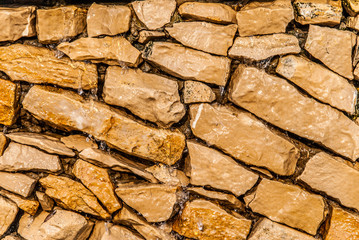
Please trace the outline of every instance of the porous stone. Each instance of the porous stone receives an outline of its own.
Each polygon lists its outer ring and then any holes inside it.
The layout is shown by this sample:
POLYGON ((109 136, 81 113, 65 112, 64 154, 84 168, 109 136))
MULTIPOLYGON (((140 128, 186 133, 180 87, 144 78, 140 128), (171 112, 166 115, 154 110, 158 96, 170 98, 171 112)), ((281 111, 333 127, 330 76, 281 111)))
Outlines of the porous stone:
POLYGON ((99 221, 98 220, 95 224, 93 231, 89 239, 90 240, 139 240, 143 240, 143 238, 137 234, 130 230, 122 226, 115 225, 111 223, 99 221))
POLYGON ((9 228, 15 219, 18 212, 18 208, 16 204, 10 200, 9 200, 2 196, 0 196, 0 236, 2 236, 9 228))
POLYGON ((89 148, 93 148, 97 149, 98 147, 96 143, 91 139, 81 135, 68 135, 70 136, 62 137, 61 138, 61 142, 63 142, 64 143, 66 147, 77 150, 79 152, 83 151, 85 149, 89 148))
POLYGON ((343 3, 343 5, 347 13, 352 16, 356 16, 359 11, 359 2, 358 2, 355 0, 344 0, 343 3))
POLYGON ((3 133, 0 133, 0 156, 2 156, 4 151, 6 148, 8 143, 8 139, 6 137, 3 133))
POLYGON ((30 214, 31 215, 35 215, 37 211, 39 206, 39 202, 35 200, 31 199, 27 199, 20 196, 12 193, 2 189, 0 191, 0 195, 4 196, 16 203, 17 206, 24 211, 30 214))
POLYGON ((0 124, 4 125, 9 126, 15 123, 18 107, 18 102, 20 94, 20 86, 17 84, 7 80, 1 79, 0 80, 0 124))
POLYGON ((154 165, 145 169, 147 171, 153 174, 153 176, 161 182, 168 185, 175 186, 180 186, 184 187, 188 185, 189 184, 189 180, 185 174, 185 173, 173 167, 168 166, 163 164, 158 164, 160 165, 154 165))
POLYGON ((50 211, 52 210, 54 206, 54 202, 49 196, 42 192, 36 191, 36 196, 40 204, 42 209, 45 211, 50 211))
POLYGON ((143 30, 139 32, 139 35, 138 42, 142 44, 145 44, 150 41, 156 39, 160 38, 164 38, 166 35, 165 33, 160 31, 155 31, 143 30))
POLYGON ((215 94, 214 93, 210 87, 203 83, 194 81, 185 81, 184 85, 183 94, 183 100, 185 104, 197 103, 204 102, 213 102, 216 98, 215 94))
POLYGON ((348 212, 338 207, 334 206, 333 208, 328 230, 325 237, 325 240, 339 240, 358 239, 359 237, 359 216, 356 214, 348 212))
POLYGON ((37 181, 34 179, 24 174, 16 173, 0 172, 0 187, 1 187, 9 191, 20 195, 24 197, 29 197, 34 189, 37 181))

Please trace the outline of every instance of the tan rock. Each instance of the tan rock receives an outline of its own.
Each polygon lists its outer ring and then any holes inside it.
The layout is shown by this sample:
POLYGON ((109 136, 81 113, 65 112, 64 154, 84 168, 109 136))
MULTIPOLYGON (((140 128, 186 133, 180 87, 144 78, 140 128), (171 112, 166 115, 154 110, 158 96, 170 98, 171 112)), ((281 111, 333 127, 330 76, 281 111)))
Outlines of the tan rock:
POLYGON ((298 53, 301 51, 298 40, 295 36, 287 34, 277 33, 279 34, 265 35, 261 36, 239 37, 236 38, 233 45, 230 49, 228 54, 232 58, 248 58, 257 61, 266 59, 270 57, 278 55, 282 55, 292 53, 298 53))
POLYGON ((201 105, 194 105, 190 107, 191 127, 193 134, 207 142, 207 144, 216 146, 237 159, 242 161, 247 164, 265 167, 278 174, 283 175, 291 175, 294 173, 297 161, 299 157, 299 151, 295 146, 272 132, 258 119, 249 113, 226 105, 223 106, 219 105, 199 104, 201 105))
POLYGON ((24 174, 16 173, 0 172, 0 187, 1 187, 7 190, 20 195, 24 197, 29 197, 34 189, 37 181, 34 179, 24 174))
POLYGON ((68 135, 70 136, 62 137, 61 136, 61 140, 65 145, 65 146, 69 148, 74 149, 80 152, 87 148, 98 148, 97 144, 92 140, 84 136, 80 135, 68 135))
POLYGON ((321 65, 311 61, 305 58, 292 55, 290 55, 280 58, 276 70, 276 72, 294 83, 303 89, 315 98, 325 103, 327 103, 339 109, 354 115, 357 98, 357 89, 344 78, 334 73, 321 65))
POLYGON ((229 89, 229 98, 233 103, 246 109, 261 118, 278 127, 319 143, 336 152, 353 160, 359 158, 359 126, 352 121, 339 111, 325 104, 320 103, 311 98, 307 97, 302 94, 293 86, 283 79, 266 73, 253 67, 247 67, 240 65, 233 75, 229 89))
POLYGON ((0 124, 6 125, 9 126, 15 123, 16 119, 17 112, 18 106, 18 102, 20 94, 20 87, 19 85, 7 80, 1 79, 0 80, 0 124))
POLYGON ((353 32, 340 30, 332 28, 310 25, 307 39, 305 44, 305 48, 311 55, 319 60, 329 68, 335 72, 349 79, 353 79, 352 58, 352 49, 356 43, 356 36, 353 32))
POLYGON ((82 184, 71 179, 63 176, 48 175, 48 176, 39 180, 40 184, 46 189, 45 193, 49 196, 55 200, 58 205, 64 208, 71 210, 87 213, 104 218, 109 218, 110 216, 102 207, 98 202, 95 196, 86 188, 82 184))
POLYGON ((44 211, 51 211, 53 209, 54 203, 54 202, 49 196, 42 192, 36 191, 36 196, 41 206, 44 211))
POLYGON ((35 215, 39 206, 39 202, 35 200, 23 198, 18 195, 12 193, 5 190, 0 190, 0 195, 4 196, 15 202, 18 207, 31 215, 35 215))
POLYGON ((120 5, 102 5, 93 3, 88 10, 87 15, 87 32, 89 37, 93 37, 101 35, 115 35, 123 33, 128 31, 130 27, 131 17, 131 11, 129 7, 120 5))
POLYGON ((348 17, 347 20, 347 25, 346 25, 347 27, 358 31, 359 29, 359 16, 354 16, 356 17, 348 17))
POLYGON ((210 87, 203 83, 194 81, 185 81, 184 85, 183 94, 183 99, 185 104, 195 103, 206 102, 213 102, 216 98, 215 94, 214 93, 210 87))
POLYGON ((274 221, 283 223, 294 228, 298 228, 315 236, 318 228, 326 214, 325 203, 324 199, 319 195, 312 194, 295 185, 284 184, 280 182, 263 179, 255 191, 245 197, 244 197, 247 207, 251 208, 251 210, 265 216, 274 221))
POLYGON ((171 165, 180 159, 185 145, 185 138, 183 134, 178 131, 174 131, 152 128, 131 119, 124 113, 118 110, 113 109, 104 104, 90 100, 86 100, 70 91, 40 86, 35 86, 30 89, 22 104, 24 108, 32 113, 38 118, 55 124, 62 128, 79 130, 91 134, 98 139, 104 141, 126 153, 154 161, 156 161, 171 165))
POLYGON ((142 237, 130 230, 122 226, 115 225, 111 223, 97 221, 94 228, 89 240, 139 240, 143 239, 142 237))
POLYGON ((16 204, 13 202, 9 200, 4 197, 0 196, 0 236, 2 236, 8 229, 15 219, 18 212, 18 208, 16 204))
POLYGON ((325 237, 325 240, 343 240, 354 239, 352 240, 358 239, 359 235, 358 236, 359 230, 359 215, 355 214, 345 211, 342 209, 338 207, 333 207, 332 213, 328 230, 325 237))
POLYGON ((359 11, 359 2, 358 2, 355 0, 344 0, 343 3, 343 5, 347 13, 352 16, 356 16, 359 11))
POLYGON ((86 17, 87 9, 79 8, 75 6, 65 6, 49 9, 38 9, 37 11, 36 28, 39 42, 48 44, 74 37, 84 31, 86 27, 86 17))
POLYGON ((185 173, 173 167, 168 166, 164 164, 160 164, 158 165, 154 165, 145 169, 147 171, 153 174, 153 176, 161 182, 168 185, 175 186, 180 186, 184 187, 188 185, 189 184, 189 180, 185 174, 185 173))
POLYGON ((5 236, 5 237, 1 239, 3 240, 21 240, 23 239, 15 234, 17 233, 13 233, 13 234, 5 236))
POLYGON ((45 83, 58 85, 64 87, 74 88, 76 89, 81 88, 86 90, 97 87, 97 70, 95 65, 82 62, 78 62, 72 61, 66 57, 59 59, 55 57, 53 52, 46 48, 37 47, 28 45, 18 44, 12 44, 14 45, 0 47, 0 71, 4 72, 13 80, 26 81, 31 83, 40 84, 45 83), (47 67, 43 67, 45 63, 47 67))
POLYGON ((139 36, 138 41, 140 43, 145 44, 150 41, 155 39, 162 38, 166 37, 166 34, 164 32, 158 31, 153 31, 143 30, 139 32, 139 36))
POLYGON ((176 8, 176 0, 146 0, 144 1, 136 1, 131 3, 134 11, 140 21, 150 30, 154 30, 163 26, 171 21, 171 18, 176 8))
POLYGON ((278 33, 284 33, 289 22, 294 19, 293 10, 290 0, 275 0, 273 1, 257 1, 251 2, 247 4, 237 12, 238 31, 240 36, 246 36, 267 34, 278 33))
POLYGON ((225 4, 215 3, 191 2, 186 2, 181 5, 178 9, 180 15, 185 18, 192 20, 198 20, 226 24, 233 23, 237 23, 236 16, 236 11, 229 6, 225 4))
POLYGON ((221 55, 227 56, 228 48, 232 46, 234 37, 237 31, 237 25, 233 24, 229 25, 220 25, 211 23, 203 22, 180 22, 178 23, 174 23, 172 27, 167 27, 166 29, 170 35, 172 37, 184 45, 196 49, 201 50, 205 52, 221 55))
POLYGON ((2 133, 0 133, 0 156, 2 156, 4 151, 5 150, 7 146, 8 140, 4 134, 2 133))
POLYGON ((170 186, 161 184, 143 183, 137 184, 129 183, 124 184, 119 184, 116 189, 116 193, 125 203, 139 212, 145 217, 147 221, 152 222, 158 222, 165 221, 171 217, 173 213, 174 205, 176 204, 177 198, 176 194, 177 188, 176 186, 170 186))
POLYGON ((151 62, 166 72, 177 77, 187 80, 194 80, 224 86, 226 83, 230 73, 230 66, 231 60, 225 57, 219 56, 215 56, 199 51, 184 47, 178 44, 166 42, 153 42, 152 49, 146 58, 151 62))

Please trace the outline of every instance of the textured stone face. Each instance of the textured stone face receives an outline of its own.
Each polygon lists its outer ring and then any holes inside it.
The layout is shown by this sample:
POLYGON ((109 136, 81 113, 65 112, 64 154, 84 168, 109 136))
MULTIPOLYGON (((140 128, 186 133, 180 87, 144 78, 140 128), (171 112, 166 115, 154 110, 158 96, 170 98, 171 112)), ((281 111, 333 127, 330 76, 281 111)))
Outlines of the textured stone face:
POLYGON ((188 185, 189 184, 189 180, 185 174, 185 173, 173 167, 169 167, 169 166, 162 164, 158 164, 160 165, 154 165, 145 169, 147 171, 153 174, 153 176, 161 182, 168 185, 175 186, 180 186, 184 187, 188 185))
POLYGON ((1 187, 9 191, 20 195, 24 197, 29 197, 33 190, 37 181, 34 179, 24 174, 16 173, 0 172, 0 187, 1 187))
POLYGON ((35 215, 37 211, 39 206, 39 202, 35 200, 29 199, 24 198, 19 196, 20 195, 12 194, 12 193, 5 190, 0 190, 0 195, 4 196, 15 202, 18 207, 31 215, 35 215))
POLYGON ((15 121, 18 107, 18 103, 20 92, 20 86, 10 81, 4 80, 5 79, 0 79, 0 124, 3 124, 8 126, 12 125, 15 121))
POLYGON ((16 216, 18 212, 18 208, 15 203, 9 200, 4 197, 0 196, 0 236, 4 234, 8 229, 15 219, 16 216))
POLYGON ((69 148, 74 149, 80 152, 85 149, 88 148, 98 148, 97 144, 92 140, 87 138, 87 137, 80 135, 69 135, 71 136, 61 137, 61 142, 62 142, 69 148))
POLYGON ((343 3, 343 5, 346 11, 347 12, 352 16, 358 15, 357 14, 359 11, 359 3, 355 0, 344 0, 343 3))
POLYGON ((183 95, 183 99, 185 104, 195 103, 206 102, 213 102, 216 98, 216 97, 214 93, 210 87, 203 83, 194 81, 185 81, 184 86, 183 95))
POLYGON ((0 133, 0 155, 1 157, 3 153, 7 146, 8 140, 4 134, 2 133, 0 133))
POLYGON ((142 30, 141 32, 140 30, 138 41, 140 43, 145 44, 151 40, 153 40, 159 38, 163 38, 167 35, 163 32, 159 31, 154 31, 142 30))
POLYGON ((358 239, 359 237, 359 215, 355 214, 345 211, 342 209, 338 207, 333 207, 332 214, 328 231, 326 235, 325 240, 337 240, 358 239))
POLYGON ((42 209, 45 211, 51 211, 53 209, 54 203, 54 202, 49 196, 42 192, 37 191, 36 194, 36 196, 40 204, 42 209))
POLYGON ((97 221, 95 225, 92 233, 89 239, 90 240, 126 240, 143 240, 143 238, 137 234, 136 234, 130 230, 122 226, 118 226, 111 223, 97 221))

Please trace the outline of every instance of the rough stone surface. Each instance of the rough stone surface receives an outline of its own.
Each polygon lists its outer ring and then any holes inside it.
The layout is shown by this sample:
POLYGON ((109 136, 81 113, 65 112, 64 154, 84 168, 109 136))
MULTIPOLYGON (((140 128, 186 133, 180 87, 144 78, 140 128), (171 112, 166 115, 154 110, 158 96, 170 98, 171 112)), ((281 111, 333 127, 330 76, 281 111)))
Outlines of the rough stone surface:
POLYGON ((0 80, 0 124, 6 125, 9 126, 15 123, 16 119, 17 112, 18 106, 18 102, 20 94, 20 87, 19 85, 7 80, 1 79, 0 80))
POLYGON ((354 16, 356 17, 348 17, 347 20, 347 27, 355 30, 359 31, 359 16, 354 16))
POLYGON ((18 208, 16 204, 13 202, 9 200, 4 197, 0 196, 0 236, 2 236, 8 229, 15 219, 16 216, 18 212, 18 208))
POLYGON ((0 195, 4 196, 16 203, 16 204, 18 207, 31 215, 35 215, 37 211, 39 206, 39 202, 35 200, 31 199, 28 199, 24 198, 12 193, 5 190, 0 190, 0 195))
POLYGON ((97 150, 98 146, 97 145, 93 140, 81 135, 68 135, 70 136, 62 137, 61 136, 61 140, 66 146, 66 147, 77 150, 79 152, 80 152, 87 148, 96 148, 97 150))
POLYGON ((0 156, 2 156, 4 151, 6 148, 8 143, 8 139, 6 137, 3 133, 0 133, 0 156))
POLYGON ((111 223, 103 222, 97 221, 99 222, 96 222, 92 233, 89 239, 90 240, 142 240, 143 238, 137 234, 126 228, 122 226, 115 225, 111 223))
POLYGON ((54 206, 54 202, 49 196, 42 192, 37 191, 36 194, 36 196, 40 204, 42 209, 45 211, 50 211, 52 210, 54 206))
POLYGON ((194 81, 185 81, 184 85, 183 94, 183 100, 185 104, 195 103, 206 102, 213 102, 216 98, 215 94, 214 93, 210 87, 203 83, 194 81))
POLYGON ((5 236, 5 237, 1 239, 3 240, 21 240, 23 239, 15 234, 17 233, 13 233, 13 234, 5 236))
POLYGON ((140 43, 145 44, 150 41, 156 39, 160 38, 164 38, 166 35, 165 33, 160 31, 156 31, 142 30, 141 32, 140 30, 138 41, 140 43))
POLYGON ((0 172, 0 187, 1 187, 9 191, 20 195, 24 197, 29 197, 33 190, 37 181, 34 179, 24 174, 16 173, 0 172))
POLYGON ((355 0, 344 0, 343 3, 343 5, 346 11, 347 12, 352 16, 356 16, 359 11, 359 2, 358 2, 355 0))
POLYGON ((325 240, 338 240, 359 239, 359 215, 355 214, 345 211, 342 209, 338 207, 333 207, 329 228, 325 238, 325 240))
POLYGON ((153 174, 153 176, 161 182, 168 185, 175 186, 180 186, 184 187, 188 185, 189 184, 189 180, 185 174, 185 173, 173 167, 169 167, 169 166, 162 164, 158 164, 160 165, 154 165, 145 169, 147 171, 153 174))

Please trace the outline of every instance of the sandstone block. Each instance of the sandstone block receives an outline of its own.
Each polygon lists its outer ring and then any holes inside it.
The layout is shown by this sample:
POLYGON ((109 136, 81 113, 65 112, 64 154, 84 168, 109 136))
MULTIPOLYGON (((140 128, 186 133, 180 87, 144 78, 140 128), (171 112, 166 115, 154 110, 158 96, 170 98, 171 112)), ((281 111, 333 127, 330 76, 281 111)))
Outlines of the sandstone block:
POLYGON ((2 189, 0 191, 0 195, 4 196, 13 201, 19 208, 28 213, 31 215, 35 215, 37 211, 39 206, 39 202, 35 200, 31 199, 27 199, 18 195, 12 193, 2 189))
POLYGON ((18 107, 18 102, 20 94, 20 87, 19 85, 7 80, 1 79, 0 80, 0 124, 3 124, 9 126, 15 123, 18 107))
POLYGON ((98 221, 95 225, 90 237, 89 240, 126 240, 143 240, 143 238, 137 234, 130 230, 122 226, 111 224, 113 223, 102 222, 98 221))
POLYGON ((332 214, 328 231, 325 237, 325 240, 342 240, 353 239, 353 240, 358 238, 359 226, 359 215, 355 214, 345 211, 342 209, 338 207, 333 207, 332 214))
POLYGON ((139 35, 138 42, 142 44, 145 44, 150 41, 155 39, 167 37, 165 33, 160 31, 155 31, 143 30, 139 32, 139 35))
POLYGON ((180 186, 184 187, 188 185, 190 181, 189 180, 185 174, 185 173, 173 167, 168 166, 163 164, 158 164, 160 165, 154 165, 145 169, 147 171, 153 174, 153 176, 161 182, 168 185, 173 186, 180 186))
POLYGON ((80 135, 68 135, 70 136, 61 137, 61 142, 63 142, 64 143, 66 147, 73 149, 74 149, 80 152, 87 148, 93 148, 97 149, 98 147, 96 143, 92 140, 84 136, 80 135))
POLYGON ((24 197, 29 197, 34 189, 37 181, 34 179, 24 174, 16 173, 0 172, 0 187, 1 187, 9 191, 20 195, 24 197))
POLYGON ((4 197, 0 196, 0 236, 2 236, 8 229, 15 219, 18 212, 18 208, 16 204, 10 200, 9 200, 4 197))
POLYGON ((54 203, 54 202, 49 196, 42 192, 36 191, 36 196, 41 206, 44 211, 51 211, 53 209, 54 203))
POLYGON ((203 83, 194 81, 185 81, 184 85, 183 94, 183 99, 185 104, 195 103, 206 102, 213 102, 216 98, 215 94, 214 93, 210 87, 203 83))
POLYGON ((6 137, 3 133, 0 133, 0 156, 2 156, 4 151, 6 148, 8 143, 8 139, 6 137))

